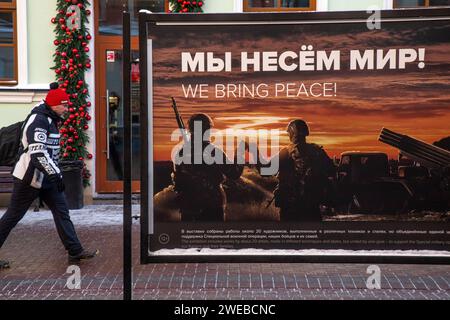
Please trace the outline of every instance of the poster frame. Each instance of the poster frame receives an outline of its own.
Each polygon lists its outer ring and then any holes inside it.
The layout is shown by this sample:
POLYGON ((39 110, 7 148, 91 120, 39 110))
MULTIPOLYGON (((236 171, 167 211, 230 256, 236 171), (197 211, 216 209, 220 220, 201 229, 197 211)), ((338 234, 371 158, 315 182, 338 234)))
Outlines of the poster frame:
MULTIPOLYGON (((363 254, 339 255, 326 253, 311 255, 214 255, 191 255, 187 254, 177 255, 158 255, 152 254, 149 240, 152 235, 154 224, 148 220, 152 216, 153 204, 153 198, 152 171, 153 161, 151 152, 152 148, 152 102, 150 92, 152 92, 152 80, 149 74, 149 68, 151 64, 151 53, 148 49, 149 28, 159 25, 179 25, 256 24, 285 24, 295 22, 296 24, 343 23, 365 22, 373 12, 357 11, 335 12, 300 12, 242 13, 181 14, 171 14, 153 13, 143 10, 139 14, 139 46, 141 83, 140 81, 141 147, 141 207, 140 222, 141 226, 140 245, 140 258, 141 264, 156 263, 188 263, 253 262, 262 262, 273 263, 277 262, 316 263, 380 263, 423 264, 450 264, 450 255, 443 255, 435 254, 421 255, 420 251, 416 254, 407 255, 385 254, 363 254)), ((425 9, 408 9, 384 10, 380 12, 381 22, 386 21, 450 20, 450 8, 429 8, 425 9)))

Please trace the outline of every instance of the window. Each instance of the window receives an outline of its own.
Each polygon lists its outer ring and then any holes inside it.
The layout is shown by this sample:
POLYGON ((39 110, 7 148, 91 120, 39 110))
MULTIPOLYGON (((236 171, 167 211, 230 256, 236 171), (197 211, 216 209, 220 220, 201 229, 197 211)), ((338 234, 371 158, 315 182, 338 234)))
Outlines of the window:
POLYGON ((316 0, 244 0, 244 11, 248 12, 251 11, 301 11, 299 10, 305 11, 309 11, 316 10, 316 0))
POLYGON ((0 85, 17 85, 17 46, 16 23, 16 0, 0 0, 0 85))
POLYGON ((427 7, 448 6, 450 6, 450 0, 394 0, 394 8, 408 8, 427 7))
POLYGON ((153 12, 165 12, 168 7, 168 0, 98 0, 99 24, 99 34, 104 35, 122 35, 122 13, 124 6, 127 6, 131 14, 131 32, 133 36, 138 36, 138 14, 141 9, 149 10, 153 12))

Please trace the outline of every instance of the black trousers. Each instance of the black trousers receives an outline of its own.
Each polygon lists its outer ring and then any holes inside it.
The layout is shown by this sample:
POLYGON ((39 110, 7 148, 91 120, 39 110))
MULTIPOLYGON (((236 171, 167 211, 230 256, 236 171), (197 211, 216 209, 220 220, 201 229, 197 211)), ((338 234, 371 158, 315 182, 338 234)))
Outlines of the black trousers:
POLYGON ((0 246, 1 248, 11 231, 24 216, 35 199, 39 196, 48 207, 51 210, 58 234, 65 248, 69 254, 74 255, 79 254, 83 249, 69 215, 69 212, 64 193, 57 191, 56 185, 43 182, 43 189, 36 189, 28 185, 24 184, 21 180, 15 179, 11 202, 7 210, 0 220, 0 246))

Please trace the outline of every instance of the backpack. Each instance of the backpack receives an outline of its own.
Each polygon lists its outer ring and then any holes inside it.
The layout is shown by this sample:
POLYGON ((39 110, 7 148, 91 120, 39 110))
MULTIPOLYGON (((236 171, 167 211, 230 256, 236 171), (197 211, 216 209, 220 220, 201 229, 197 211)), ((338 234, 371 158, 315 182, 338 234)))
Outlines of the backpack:
POLYGON ((24 121, 21 121, 0 129, 0 166, 7 166, 11 167, 15 165, 19 159, 22 153, 26 152, 28 148, 24 149, 21 140, 22 135, 25 124, 26 124, 31 116, 35 112, 31 112, 24 121))
POLYGON ((22 152, 21 144, 20 140, 21 138, 22 128, 25 122, 26 121, 21 121, 0 129, 0 166, 14 166, 17 161, 19 156, 22 152))

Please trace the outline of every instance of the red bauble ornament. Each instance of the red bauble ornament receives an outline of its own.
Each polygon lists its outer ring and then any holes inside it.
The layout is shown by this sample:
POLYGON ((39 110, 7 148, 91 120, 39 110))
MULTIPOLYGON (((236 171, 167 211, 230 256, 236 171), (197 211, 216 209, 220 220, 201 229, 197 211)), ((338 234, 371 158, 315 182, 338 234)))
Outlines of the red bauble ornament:
POLYGON ((55 17, 54 16, 51 20, 51 21, 54 25, 57 21, 55 17))
POLYGON ((90 129, 89 128, 89 126, 88 125, 84 125, 83 129, 86 130, 90 129))
POLYGON ((75 48, 75 49, 72 50, 72 53, 76 54, 80 51, 79 50, 75 48))
POLYGON ((90 69, 91 68, 91 64, 89 63, 88 63, 84 66, 86 66, 86 68, 90 69))
POLYGON ((93 155, 91 154, 89 154, 87 155, 88 159, 92 159, 93 157, 93 155))
POLYGON ((69 156, 69 154, 68 153, 64 153, 63 156, 64 158, 68 158, 69 156))
POLYGON ((85 52, 89 52, 90 51, 89 47, 85 47, 84 50, 85 52))
POLYGON ((54 40, 54 42, 53 42, 55 46, 57 46, 61 43, 60 42, 59 40, 54 40))
POLYGON ((79 157, 80 162, 81 161, 85 159, 83 157, 79 157))
POLYGON ((90 15, 91 13, 92 12, 88 9, 87 11, 86 9, 86 15, 90 15))
POLYGON ((86 37, 87 40, 91 40, 92 38, 92 36, 88 34, 86 37))

